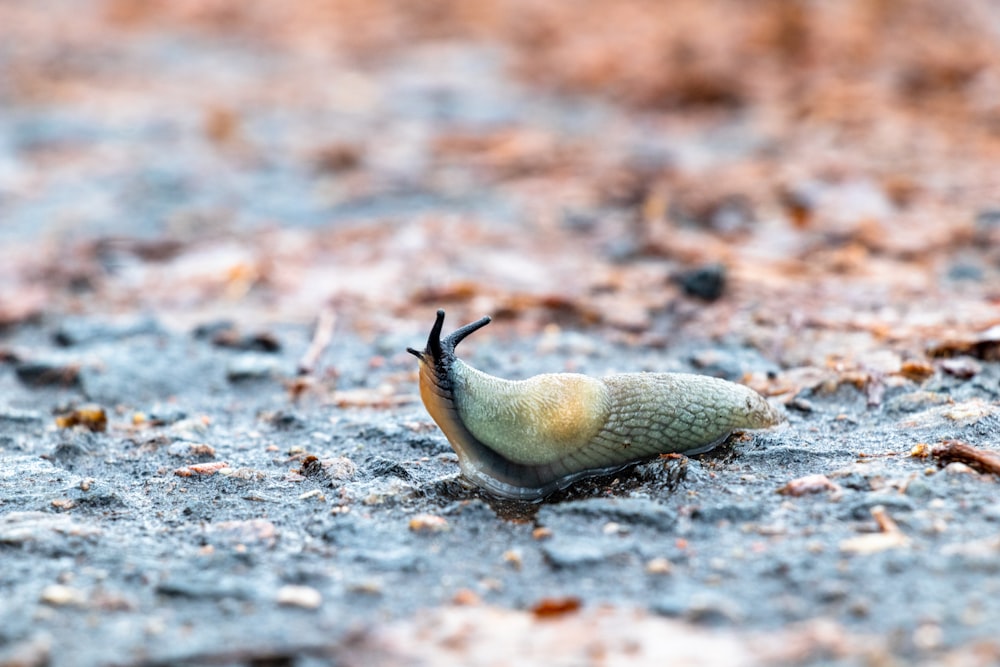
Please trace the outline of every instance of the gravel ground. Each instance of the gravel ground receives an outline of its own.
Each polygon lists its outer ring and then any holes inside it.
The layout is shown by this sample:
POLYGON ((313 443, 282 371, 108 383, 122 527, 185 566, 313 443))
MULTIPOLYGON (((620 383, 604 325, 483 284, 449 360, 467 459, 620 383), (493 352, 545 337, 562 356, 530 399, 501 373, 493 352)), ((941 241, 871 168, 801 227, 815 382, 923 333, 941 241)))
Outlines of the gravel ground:
MULTIPOLYGON (((379 393, 406 369, 405 354, 372 369, 367 361, 402 342, 397 336, 370 343, 339 337, 334 353, 344 386, 332 401, 291 401, 286 387, 310 335, 307 327, 270 330, 279 351, 265 352, 221 348, 197 333, 171 332, 151 321, 129 324, 73 318, 54 325, 20 327, 4 339, 12 350, 31 350, 31 357, 6 363, 0 379, 6 406, 0 414, 2 452, 3 646, 8 663, 44 664, 289 664, 309 664, 312 658, 352 661, 347 646, 394 619, 420 618, 426 609, 461 604, 532 610, 553 603, 643 610, 672 620, 745 634, 774 631, 818 618, 834 620, 846 633, 880 637, 880 650, 911 662, 989 639, 998 616, 996 479, 957 462, 944 467, 910 454, 917 442, 995 442, 1000 426, 1000 366, 992 362, 967 381, 942 373, 888 390, 877 408, 854 386, 802 395, 786 427, 732 440, 710 454, 646 463, 609 478, 580 484, 540 505, 493 501, 460 482, 455 455, 410 393, 379 393), (107 410, 107 426, 58 428, 52 417, 88 403, 107 410), (794 479, 824 474, 802 494, 778 492, 794 479), (384 398, 401 405, 358 408, 350 403, 384 398), (72 330, 70 345, 53 343, 72 330)), ((568 333, 542 358, 531 339, 499 342, 483 334, 469 360, 504 376, 526 375, 572 363, 598 376, 612 365, 689 371, 693 350, 610 349, 598 339, 568 333)), ((746 349, 714 346, 736 366, 766 372, 769 362, 746 349)), ((860 660, 850 645, 829 649, 848 653, 844 665, 860 660)))
MULTIPOLYGON (((1000 462, 1000 220, 993 116, 983 99, 997 54, 982 48, 974 86, 959 55, 931 50, 897 102, 908 60, 891 50, 867 65, 887 76, 823 86, 823 71, 788 73, 809 83, 789 97, 774 91, 774 70, 753 63, 739 86, 725 72, 743 72, 739 51, 667 86, 650 74, 612 67, 623 40, 592 27, 634 20, 637 54, 660 39, 628 0, 604 3, 577 23, 553 10, 547 19, 514 0, 485 4, 544 22, 549 50, 502 21, 442 5, 436 18, 408 14, 391 3, 304 3, 288 10, 228 3, 0 2, 0 26, 16 26, 31 39, 0 42, 0 665, 788 665, 986 665, 1000 663, 1000 462), (461 358, 492 375, 519 379, 546 372, 685 371, 748 384, 782 407, 789 420, 773 430, 735 435, 710 453, 644 461, 609 477, 587 480, 535 504, 495 500, 461 479, 455 454, 420 403, 410 346, 422 347, 438 306, 455 326, 489 313, 496 322, 462 345, 461 358), (962 82, 961 97, 933 96, 935 76, 962 82), (330 11, 366 18, 330 23, 330 11), (854 84, 873 96, 853 106, 854 84)), ((739 31, 716 3, 679 3, 677 31, 702 17, 720 32, 691 31, 694 52, 739 31)), ((822 38, 804 49, 814 56, 853 42, 859 23, 833 15, 822 38)), ((771 5, 761 16, 796 22, 771 5)))

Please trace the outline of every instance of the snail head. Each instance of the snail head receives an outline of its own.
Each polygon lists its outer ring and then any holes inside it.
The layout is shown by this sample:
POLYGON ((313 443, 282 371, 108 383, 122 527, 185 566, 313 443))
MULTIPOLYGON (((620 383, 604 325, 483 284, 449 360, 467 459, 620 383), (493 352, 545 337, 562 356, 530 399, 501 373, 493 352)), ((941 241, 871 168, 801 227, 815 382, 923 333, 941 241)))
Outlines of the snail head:
POLYGON ((438 365, 442 362, 454 356, 454 350, 459 343, 472 333, 482 328, 491 322, 491 318, 487 316, 460 328, 441 339, 441 334, 446 312, 442 309, 438 309, 435 322, 430 332, 426 347, 422 352, 408 346, 407 351, 422 361, 426 361, 434 365, 438 365))

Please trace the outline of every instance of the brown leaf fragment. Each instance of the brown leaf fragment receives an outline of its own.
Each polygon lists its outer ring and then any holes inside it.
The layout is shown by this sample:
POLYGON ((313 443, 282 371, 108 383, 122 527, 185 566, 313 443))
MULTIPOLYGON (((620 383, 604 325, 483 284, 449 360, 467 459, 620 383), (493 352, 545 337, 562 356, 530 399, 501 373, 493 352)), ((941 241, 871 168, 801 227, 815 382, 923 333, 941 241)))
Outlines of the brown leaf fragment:
POLYGON ((174 475, 182 477, 191 477, 195 475, 210 476, 223 469, 228 467, 229 463, 220 461, 214 462, 188 465, 175 470, 174 475))
POLYGON ((834 496, 839 496, 842 492, 842 488, 838 485, 830 480, 826 475, 820 474, 814 474, 794 479, 790 481, 778 489, 776 493, 795 497, 827 491, 831 491, 834 496))
POLYGON ((55 421, 57 426, 62 429, 69 428, 76 426, 82 426, 93 432, 104 432, 107 428, 107 416, 105 411, 102 407, 95 405, 85 405, 70 412, 56 417, 55 421))
POLYGON ((955 440, 947 440, 933 447, 931 453, 941 467, 953 462, 959 462, 964 463, 981 472, 990 473, 1000 476, 1000 453, 975 447, 966 443, 955 440))
POLYGON ((939 358, 949 358, 961 356, 967 356, 986 361, 1000 361, 1000 325, 996 325, 971 337, 950 339, 930 346, 927 350, 927 354, 932 357, 939 358))
POLYGON ((469 280, 460 280, 448 284, 424 287, 415 291, 411 297, 414 303, 423 304, 438 304, 442 302, 465 302, 480 294, 483 290, 479 284, 469 280))
POLYGON ((910 380, 918 383, 923 381, 930 377, 934 374, 934 367, 925 361, 909 360, 902 363, 899 372, 903 376, 910 380))
POLYGON ((538 601, 531 609, 532 614, 539 619, 548 619, 557 617, 576 612, 581 608, 582 604, 580 599, 575 597, 565 597, 563 598, 544 598, 538 601))

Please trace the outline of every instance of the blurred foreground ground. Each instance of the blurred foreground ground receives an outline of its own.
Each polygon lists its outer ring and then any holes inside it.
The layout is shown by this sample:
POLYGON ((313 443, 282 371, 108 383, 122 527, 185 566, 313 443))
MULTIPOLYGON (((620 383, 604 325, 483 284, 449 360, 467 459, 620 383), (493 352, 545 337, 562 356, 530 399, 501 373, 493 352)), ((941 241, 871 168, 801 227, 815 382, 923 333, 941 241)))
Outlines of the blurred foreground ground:
POLYGON ((0 1, 0 593, 0 664, 412 664, 512 664, 529 655, 552 664, 994 664, 999 658, 1000 507, 991 453, 1000 449, 1000 10, 990 1, 608 1, 591 3, 324 1, 0 1), (788 428, 735 441, 704 457, 651 463, 529 508, 497 504, 460 485, 452 452, 419 403, 408 345, 421 345, 439 306, 455 326, 488 313, 497 320, 462 352, 479 368, 508 378, 558 371, 688 370, 739 380, 787 405, 788 428), (65 416, 88 402, 104 409, 109 422, 76 424, 65 416), (299 373, 318 322, 333 341, 299 373))

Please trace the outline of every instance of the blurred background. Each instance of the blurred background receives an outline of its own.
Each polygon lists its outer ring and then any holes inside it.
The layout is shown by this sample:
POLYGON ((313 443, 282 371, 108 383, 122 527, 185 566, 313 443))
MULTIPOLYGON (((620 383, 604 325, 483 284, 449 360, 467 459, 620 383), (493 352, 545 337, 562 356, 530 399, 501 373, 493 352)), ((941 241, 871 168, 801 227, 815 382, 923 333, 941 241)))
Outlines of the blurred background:
POLYGON ((626 339, 653 344, 683 333, 742 336, 791 363, 830 348, 920 347, 927 338, 996 324, 1000 284, 1000 7, 990 0, 610 0, 545 4, 522 0, 307 0, 291 3, 238 0, 1 0, 0 5, 0 328, 49 314, 150 312, 182 328, 212 317, 309 322, 325 304, 337 309, 339 326, 363 332, 397 329, 445 306, 459 319, 490 313, 526 328, 545 324, 600 325, 626 339))

